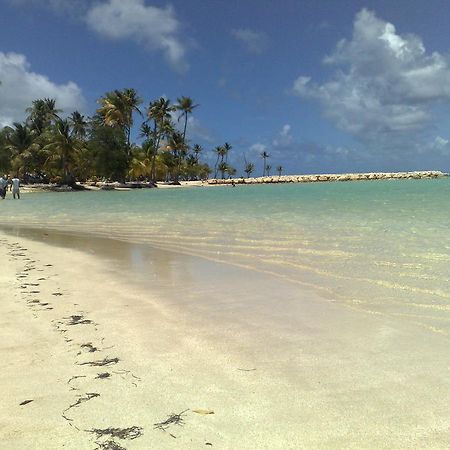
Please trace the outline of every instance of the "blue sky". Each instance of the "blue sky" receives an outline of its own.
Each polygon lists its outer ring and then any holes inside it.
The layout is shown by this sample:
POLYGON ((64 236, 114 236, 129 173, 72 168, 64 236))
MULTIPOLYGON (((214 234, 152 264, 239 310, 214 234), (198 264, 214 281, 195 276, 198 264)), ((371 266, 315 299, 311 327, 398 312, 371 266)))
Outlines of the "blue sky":
POLYGON ((242 173, 244 156, 262 170, 261 151, 268 151, 272 166, 282 165, 287 173, 433 169, 450 170, 450 30, 447 19, 450 9, 449 0, 307 0, 184 0, 166 1, 134 0, 0 0, 0 124, 5 125, 24 118, 24 109, 37 97, 53 97, 68 114, 76 109, 88 115, 95 113, 97 99, 107 91, 129 87, 136 89, 146 104, 162 95, 174 101, 181 96, 190 96, 200 105, 189 120, 188 137, 191 143, 200 143, 204 148, 204 159, 214 161, 212 149, 226 141, 233 145, 229 161, 242 173))

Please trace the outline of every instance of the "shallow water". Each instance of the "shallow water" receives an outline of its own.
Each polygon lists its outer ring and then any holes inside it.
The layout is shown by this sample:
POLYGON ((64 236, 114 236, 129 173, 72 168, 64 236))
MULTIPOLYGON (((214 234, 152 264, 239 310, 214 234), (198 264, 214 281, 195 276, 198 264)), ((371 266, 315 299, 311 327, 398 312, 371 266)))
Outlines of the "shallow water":
POLYGON ((4 225, 53 229, 118 239, 173 252, 198 256, 260 271, 278 278, 280 282, 311 287, 329 299, 357 310, 415 323, 437 333, 450 334, 450 230, 450 179, 274 185, 122 191, 118 192, 40 193, 23 195, 19 202, 8 199, 0 204, 3 211, 4 225))

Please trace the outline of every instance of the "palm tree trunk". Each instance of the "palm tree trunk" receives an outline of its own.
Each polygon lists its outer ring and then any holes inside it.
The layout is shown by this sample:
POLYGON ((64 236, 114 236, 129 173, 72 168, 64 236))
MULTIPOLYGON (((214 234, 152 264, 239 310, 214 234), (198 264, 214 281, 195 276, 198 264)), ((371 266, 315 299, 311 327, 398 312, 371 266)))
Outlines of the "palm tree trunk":
POLYGON ((154 152, 151 158, 151 164, 150 177, 152 182, 156 184, 156 157, 159 146, 160 137, 159 132, 157 136, 157 124, 155 119, 154 129, 154 133, 155 147, 154 152))
POLYGON ((214 168, 214 177, 216 180, 217 176, 217 171, 219 160, 219 154, 218 154, 216 162, 214 168))
POLYGON ((187 125, 188 118, 188 114, 187 112, 183 113, 185 114, 185 120, 183 134, 183 144, 185 144, 185 140, 187 125))
POLYGON ((130 155, 131 143, 131 128, 127 126, 126 125, 125 130, 127 138, 127 146, 128 156, 130 155))

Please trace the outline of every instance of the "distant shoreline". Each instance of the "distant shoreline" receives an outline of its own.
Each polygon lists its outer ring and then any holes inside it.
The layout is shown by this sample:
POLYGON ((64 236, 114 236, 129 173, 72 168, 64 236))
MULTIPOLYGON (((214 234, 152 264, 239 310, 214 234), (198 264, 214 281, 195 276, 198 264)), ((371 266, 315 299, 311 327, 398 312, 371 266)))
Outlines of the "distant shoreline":
MULTIPOLYGON (((238 178, 198 180, 194 181, 182 181, 177 185, 171 183, 161 182, 154 184, 147 182, 87 182, 78 184, 85 190, 95 191, 102 190, 109 190, 126 191, 138 189, 158 188, 163 189, 173 188, 198 187, 233 185, 239 185, 301 183, 333 182, 354 181, 393 180, 416 179, 431 179, 448 177, 450 174, 440 171, 416 171, 412 172, 378 172, 356 173, 328 174, 290 175, 260 177, 238 178)), ((49 191, 62 192, 69 192, 73 190, 68 186, 62 186, 54 184, 28 184, 21 187, 23 193, 49 191)))

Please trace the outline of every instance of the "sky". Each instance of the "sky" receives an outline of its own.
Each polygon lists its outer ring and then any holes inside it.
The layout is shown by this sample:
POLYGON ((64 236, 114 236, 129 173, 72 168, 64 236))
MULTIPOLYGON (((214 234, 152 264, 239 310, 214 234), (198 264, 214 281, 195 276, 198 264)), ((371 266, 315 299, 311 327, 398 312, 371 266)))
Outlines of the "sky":
MULTIPOLYGON (((76 109, 86 115, 94 114, 101 96, 114 89, 135 88, 143 101, 142 110, 152 101, 162 96, 174 102, 181 96, 190 96, 198 106, 189 119, 187 134, 190 143, 203 145, 203 160, 214 164, 213 148, 226 142, 232 145, 229 161, 241 176, 246 161, 255 163, 257 176, 263 169, 262 151, 268 152, 272 172, 281 164, 284 173, 312 173, 419 170, 432 169, 450 171, 450 29, 447 18, 450 12, 450 1, 443 0, 174 0, 170 2, 155 0, 0 0, 0 127, 25 119, 25 109, 37 98, 54 98, 67 115, 76 109)), ((137 129, 143 119, 136 116, 135 141, 139 142, 137 129)))

